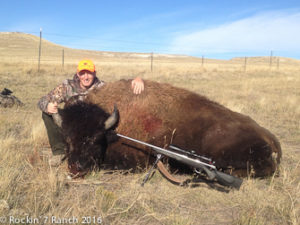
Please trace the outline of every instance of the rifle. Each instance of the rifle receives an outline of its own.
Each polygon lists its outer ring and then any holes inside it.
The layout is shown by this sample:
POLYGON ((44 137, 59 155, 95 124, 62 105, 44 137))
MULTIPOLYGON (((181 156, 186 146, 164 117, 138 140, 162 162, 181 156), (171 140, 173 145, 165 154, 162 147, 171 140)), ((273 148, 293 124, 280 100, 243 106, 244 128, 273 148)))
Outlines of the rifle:
POLYGON ((157 158, 155 162, 143 181, 142 186, 143 186, 145 182, 149 179, 150 174, 156 165, 163 155, 176 160, 182 163, 192 167, 196 173, 205 172, 209 180, 215 180, 222 185, 239 189, 243 181, 239 178, 233 176, 219 171, 217 169, 213 164, 214 163, 211 159, 196 154, 192 151, 190 152, 173 145, 168 146, 169 149, 165 149, 133 138, 125 136, 121 134, 116 134, 118 136, 131 141, 137 143, 147 146, 154 150, 157 154, 157 158), (206 162, 200 161, 205 160, 206 162))

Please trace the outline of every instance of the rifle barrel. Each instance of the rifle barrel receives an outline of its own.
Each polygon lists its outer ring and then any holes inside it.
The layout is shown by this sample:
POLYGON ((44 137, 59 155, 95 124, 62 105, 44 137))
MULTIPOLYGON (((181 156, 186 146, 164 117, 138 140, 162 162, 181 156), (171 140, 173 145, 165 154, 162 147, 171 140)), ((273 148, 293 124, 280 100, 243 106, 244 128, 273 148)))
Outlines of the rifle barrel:
POLYGON ((151 144, 129 137, 125 136, 121 134, 117 134, 118 136, 131 141, 147 146, 153 149, 157 152, 164 155, 168 156, 171 158, 173 158, 179 161, 187 164, 196 168, 201 168, 204 166, 206 166, 216 170, 216 168, 215 166, 201 161, 197 159, 189 158, 188 156, 180 154, 177 153, 151 144))

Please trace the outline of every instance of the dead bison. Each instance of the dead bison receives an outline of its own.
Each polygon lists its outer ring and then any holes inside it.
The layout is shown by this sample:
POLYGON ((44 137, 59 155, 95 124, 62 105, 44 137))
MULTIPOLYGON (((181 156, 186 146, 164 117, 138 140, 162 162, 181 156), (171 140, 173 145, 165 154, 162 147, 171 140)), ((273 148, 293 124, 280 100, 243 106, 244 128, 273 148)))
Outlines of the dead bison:
POLYGON ((172 144, 188 150, 194 150, 197 154, 212 158, 215 162, 216 167, 225 171, 230 170, 233 174, 246 175, 251 171, 257 176, 271 175, 276 170, 281 158, 281 147, 276 137, 266 129, 260 126, 249 117, 232 111, 219 104, 199 95, 184 89, 174 87, 168 84, 163 84, 151 81, 145 81, 146 90, 140 95, 134 95, 130 89, 130 81, 121 80, 117 82, 106 84, 103 88, 90 92, 85 101, 69 105, 61 112, 63 129, 69 144, 69 163, 74 171, 104 164, 114 168, 127 169, 131 168, 136 169, 145 167, 154 160, 153 153, 148 148, 128 142, 122 138, 117 141, 113 130, 117 125, 116 132, 140 140, 162 147, 172 144), (111 116, 107 113, 112 111, 115 103, 120 112, 115 111, 111 116))

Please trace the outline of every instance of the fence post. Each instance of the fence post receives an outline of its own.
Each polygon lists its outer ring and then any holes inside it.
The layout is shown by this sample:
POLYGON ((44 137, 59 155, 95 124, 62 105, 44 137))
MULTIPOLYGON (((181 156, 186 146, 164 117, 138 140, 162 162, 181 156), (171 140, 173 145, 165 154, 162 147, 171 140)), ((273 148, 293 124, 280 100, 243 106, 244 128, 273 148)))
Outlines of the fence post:
POLYGON ((244 71, 246 72, 247 59, 247 57, 245 57, 244 66, 244 71))
POLYGON ((273 51, 271 51, 270 56, 270 65, 269 63, 270 69, 272 67, 272 63, 273 51))
POLYGON ((42 32, 42 28, 40 28, 40 38, 39 47, 39 51, 38 66, 38 72, 40 72, 40 65, 41 51, 41 46, 42 32))
POLYGON ((151 52, 151 73, 153 70, 153 52, 151 52))
POLYGON ((62 69, 64 72, 64 49, 62 49, 62 69))

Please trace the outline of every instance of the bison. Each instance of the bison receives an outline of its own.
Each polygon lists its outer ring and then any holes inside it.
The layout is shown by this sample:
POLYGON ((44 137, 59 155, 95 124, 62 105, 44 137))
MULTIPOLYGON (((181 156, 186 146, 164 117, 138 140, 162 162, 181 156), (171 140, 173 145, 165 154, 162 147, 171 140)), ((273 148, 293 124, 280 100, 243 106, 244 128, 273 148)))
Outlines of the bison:
POLYGON ((115 132, 161 147, 165 147, 172 144, 188 150, 193 150, 196 154, 212 158, 215 162, 216 168, 236 175, 247 176, 251 170, 257 176, 267 176, 273 174, 279 165, 282 153, 279 141, 271 132, 257 124, 254 120, 249 117, 233 111, 219 104, 193 92, 170 85, 147 80, 145 82, 145 91, 139 95, 134 95, 130 89, 130 81, 125 80, 106 84, 104 87, 91 91, 83 101, 75 101, 66 105, 64 109, 59 111, 62 119, 62 128, 68 144, 67 155, 70 169, 72 173, 82 172, 94 168, 98 168, 102 165, 112 168, 125 169, 137 169, 144 168, 154 161, 153 152, 148 148, 122 139, 118 139, 115 132), (111 115, 107 113, 112 111, 115 104, 118 108, 111 115))

